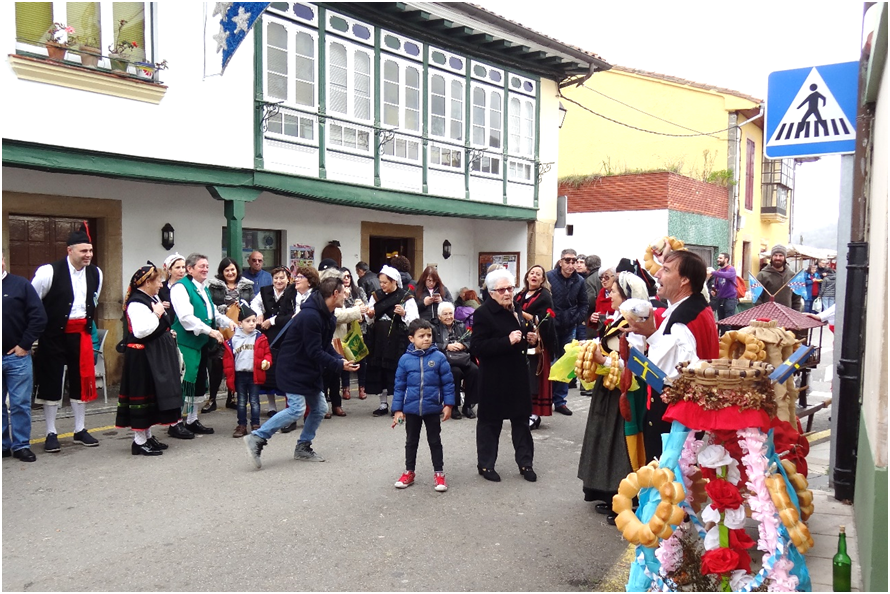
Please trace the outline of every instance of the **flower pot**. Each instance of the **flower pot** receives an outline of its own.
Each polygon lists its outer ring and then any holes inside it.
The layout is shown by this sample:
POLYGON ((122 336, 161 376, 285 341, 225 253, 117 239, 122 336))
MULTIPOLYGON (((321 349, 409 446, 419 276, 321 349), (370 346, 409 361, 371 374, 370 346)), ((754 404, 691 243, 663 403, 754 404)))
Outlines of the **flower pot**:
POLYGON ((127 73, 129 63, 127 60, 118 58, 110 57, 109 59, 111 66, 112 71, 122 73, 127 73))
POLYGON ((150 81, 154 79, 156 69, 154 65, 155 64, 143 62, 136 62, 135 64, 137 76, 141 79, 148 80, 150 81))
POLYGON ((50 60, 61 61, 63 60, 67 52, 67 47, 61 45, 48 43, 45 47, 46 47, 48 54, 50 60))
POLYGON ((101 52, 99 48, 87 46, 80 46, 79 51, 82 65, 85 66, 94 68, 98 66, 99 59, 101 58, 101 52))

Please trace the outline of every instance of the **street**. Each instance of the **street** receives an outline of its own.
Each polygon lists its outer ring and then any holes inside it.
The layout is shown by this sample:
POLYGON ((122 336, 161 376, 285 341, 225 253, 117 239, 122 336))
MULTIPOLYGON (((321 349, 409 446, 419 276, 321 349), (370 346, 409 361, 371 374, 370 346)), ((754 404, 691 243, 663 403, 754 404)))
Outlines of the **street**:
MULTIPOLYGON (((130 455, 131 432, 114 428, 113 408, 94 403, 100 413, 87 415, 87 427, 101 442, 95 449, 72 443, 73 418, 59 418, 61 453, 45 454, 41 442, 32 446, 39 460, 29 464, 12 459, 3 460, 3 589, 15 591, 338 591, 593 591, 627 551, 627 544, 583 498, 577 467, 590 400, 572 389, 567 402, 575 415, 547 417, 535 436, 537 483, 525 482, 513 463, 508 424, 501 436, 499 463, 500 483, 486 482, 475 470, 475 420, 446 421, 442 430, 449 492, 435 493, 428 447, 421 438, 416 485, 401 491, 392 486, 404 469, 404 430, 390 428, 390 419, 370 416, 378 399, 344 401, 348 417, 324 421, 312 447, 328 460, 321 464, 294 461, 293 452, 299 433, 276 434, 263 451, 263 469, 257 471, 249 461, 242 440, 231 438, 236 412, 222 408, 200 418, 217 433, 190 441, 171 440, 163 430, 155 434, 171 447, 159 458, 130 455)), ((36 410, 32 438, 43 438, 44 424, 36 410)))

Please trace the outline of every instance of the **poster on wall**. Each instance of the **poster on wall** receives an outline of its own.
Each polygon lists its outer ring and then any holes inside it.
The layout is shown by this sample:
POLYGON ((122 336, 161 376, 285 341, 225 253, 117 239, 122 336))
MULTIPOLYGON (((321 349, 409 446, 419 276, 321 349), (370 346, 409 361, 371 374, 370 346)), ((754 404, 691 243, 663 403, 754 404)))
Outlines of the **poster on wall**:
POLYGON ((292 244, 289 249, 289 268, 293 276, 296 270, 299 266, 314 266, 314 247, 309 245, 299 244, 292 244))
POLYGON ((491 265, 495 264, 510 271, 516 280, 516 286, 519 286, 519 262, 520 252, 480 252, 478 261, 479 281, 479 286, 482 287, 489 268, 491 265))

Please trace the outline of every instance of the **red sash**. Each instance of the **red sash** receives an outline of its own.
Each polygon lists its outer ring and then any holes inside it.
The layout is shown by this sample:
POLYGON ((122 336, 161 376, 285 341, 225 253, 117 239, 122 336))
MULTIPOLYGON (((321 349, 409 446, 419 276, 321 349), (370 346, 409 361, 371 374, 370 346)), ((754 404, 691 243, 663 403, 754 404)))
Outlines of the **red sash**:
POLYGON ((79 374, 81 379, 81 402, 89 402, 97 398, 97 391, 95 379, 95 369, 92 336, 87 326, 87 320, 83 318, 68 321, 65 328, 65 333, 72 334, 80 334, 79 374))

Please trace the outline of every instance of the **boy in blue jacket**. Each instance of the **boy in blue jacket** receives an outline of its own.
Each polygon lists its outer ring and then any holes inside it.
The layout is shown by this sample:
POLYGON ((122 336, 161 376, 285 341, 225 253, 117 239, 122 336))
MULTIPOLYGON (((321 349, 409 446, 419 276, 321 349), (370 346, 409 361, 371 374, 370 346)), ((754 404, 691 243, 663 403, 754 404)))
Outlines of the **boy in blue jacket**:
POLYGON ((444 409, 443 421, 449 420, 455 402, 454 383, 449 363, 443 353, 439 351, 433 341, 432 326, 427 320, 418 319, 411 322, 408 327, 410 345, 404 355, 400 358, 395 377, 393 406, 394 416, 393 426, 404 421, 406 426, 406 470, 395 484, 396 488, 406 488, 414 483, 416 458, 422 424, 426 426, 426 432, 435 474, 435 491, 442 492, 447 490, 444 472, 443 451, 440 434, 440 414, 444 409))

